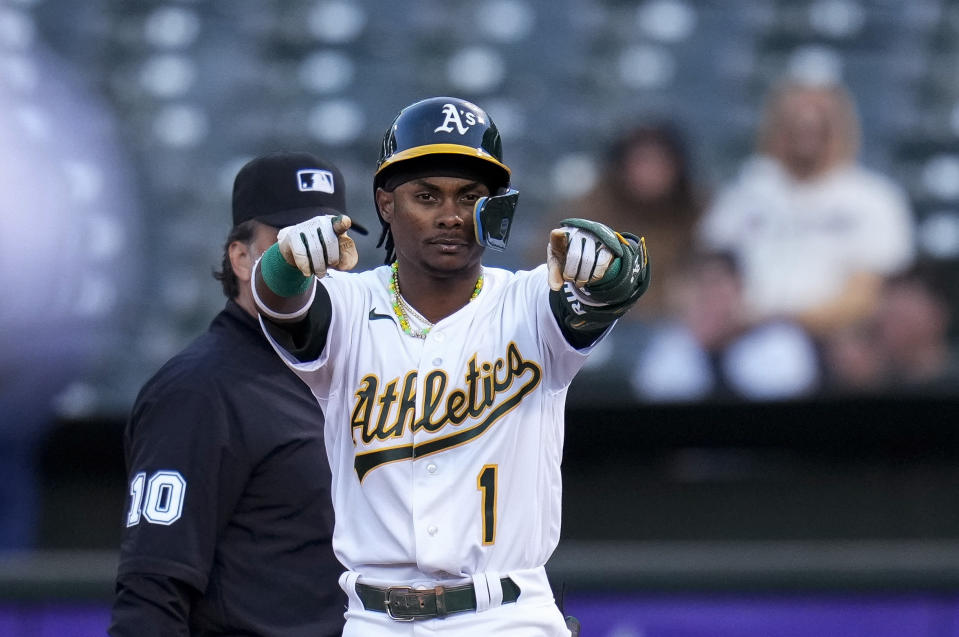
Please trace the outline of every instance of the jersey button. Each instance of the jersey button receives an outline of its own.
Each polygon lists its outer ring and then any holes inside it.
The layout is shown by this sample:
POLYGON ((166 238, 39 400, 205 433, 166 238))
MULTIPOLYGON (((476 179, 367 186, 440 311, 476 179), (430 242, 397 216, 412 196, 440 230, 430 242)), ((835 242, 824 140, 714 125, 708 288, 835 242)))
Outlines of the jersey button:
POLYGON ((432 474, 436 473, 437 469, 437 465, 433 463, 429 463, 426 468, 429 473, 432 474))
POLYGON ((442 358, 434 358, 432 362, 433 366, 438 367, 442 364, 443 360, 442 358))
POLYGON ((435 536, 438 532, 438 528, 434 525, 430 525, 427 529, 428 534, 431 536, 435 536))
POLYGON ((444 342, 446 336, 442 333, 435 333, 434 338, 436 342, 440 343, 444 342))

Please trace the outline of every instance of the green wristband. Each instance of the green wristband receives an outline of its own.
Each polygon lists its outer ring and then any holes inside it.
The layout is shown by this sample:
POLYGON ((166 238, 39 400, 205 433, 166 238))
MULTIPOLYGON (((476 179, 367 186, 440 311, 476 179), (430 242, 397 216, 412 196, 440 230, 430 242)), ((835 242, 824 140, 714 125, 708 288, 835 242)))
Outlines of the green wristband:
POLYGON ((260 261, 260 271, 264 281, 271 291, 282 297, 293 297, 304 293, 308 290, 312 280, 313 276, 305 276, 295 267, 287 263, 280 252, 278 244, 273 244, 263 255, 260 261))

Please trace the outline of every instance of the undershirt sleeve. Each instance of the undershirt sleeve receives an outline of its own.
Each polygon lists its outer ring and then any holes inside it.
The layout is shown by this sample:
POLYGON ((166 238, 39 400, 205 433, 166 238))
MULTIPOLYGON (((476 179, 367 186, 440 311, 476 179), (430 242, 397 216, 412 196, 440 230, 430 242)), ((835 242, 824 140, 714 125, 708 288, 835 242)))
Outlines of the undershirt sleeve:
POLYGON ((110 637, 189 637, 189 618, 192 601, 198 594, 196 590, 180 580, 157 574, 131 573, 118 578, 109 631, 110 637))
POLYGON ((266 316, 262 315, 264 327, 270 336, 285 350, 299 362, 308 362, 318 359, 326 345, 332 314, 332 304, 329 293, 322 284, 317 284, 313 303, 303 319, 293 323, 276 323, 266 316))

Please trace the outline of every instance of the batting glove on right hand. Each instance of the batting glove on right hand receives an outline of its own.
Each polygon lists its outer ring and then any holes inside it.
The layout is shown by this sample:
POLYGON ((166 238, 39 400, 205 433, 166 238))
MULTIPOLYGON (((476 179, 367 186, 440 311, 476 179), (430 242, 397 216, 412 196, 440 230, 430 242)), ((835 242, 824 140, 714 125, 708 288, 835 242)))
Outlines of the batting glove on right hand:
POLYGON ((328 268, 346 271, 356 266, 358 259, 356 247, 352 239, 346 234, 351 225, 351 219, 345 215, 323 215, 281 229, 277 235, 278 248, 285 261, 296 268, 305 276, 325 277, 328 268))
POLYGON ((627 308, 641 296, 649 284, 649 271, 644 239, 633 234, 616 232, 604 224, 584 219, 572 218, 561 221, 562 227, 551 232, 548 248, 548 279, 551 290, 558 291, 568 282, 572 285, 573 291, 583 304, 598 306, 616 306, 627 308))
POLYGON ((562 222, 563 227, 552 230, 547 248, 548 279, 551 290, 561 290, 565 280, 581 288, 591 283, 595 283, 603 279, 615 258, 622 255, 622 247, 618 235, 603 224, 581 219, 567 219, 562 222))

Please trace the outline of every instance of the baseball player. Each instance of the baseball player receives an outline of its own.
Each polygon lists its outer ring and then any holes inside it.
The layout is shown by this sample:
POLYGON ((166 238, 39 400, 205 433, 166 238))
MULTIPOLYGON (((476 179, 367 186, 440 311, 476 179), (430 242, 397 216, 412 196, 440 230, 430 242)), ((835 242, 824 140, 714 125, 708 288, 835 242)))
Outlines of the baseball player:
POLYGON ((308 388, 276 357, 258 325, 250 285, 253 263, 276 239, 278 230, 325 212, 343 210, 343 180, 334 166, 306 153, 275 153, 252 160, 239 171, 233 189, 233 228, 224 247, 223 269, 217 275, 229 300, 208 331, 170 361, 145 385, 136 401, 124 437, 129 492, 110 635, 120 637, 244 635, 270 637, 322 637, 342 634, 345 599, 336 583, 341 570, 331 548, 333 522, 329 472, 322 429, 323 415, 308 388))
POLYGON ((383 228, 387 264, 363 273, 347 273, 358 261, 347 215, 321 216, 285 229, 254 268, 254 295, 264 329, 281 358, 310 386, 326 414, 326 444, 333 473, 334 549, 345 570, 338 581, 349 598, 344 636, 415 635, 550 637, 571 634, 553 599, 544 567, 559 540, 564 404, 567 387, 593 347, 648 286, 649 272, 643 239, 584 219, 568 219, 548 237, 548 262, 531 271, 513 272, 482 266, 483 249, 506 247, 518 193, 512 189, 498 131, 484 109, 458 98, 436 97, 413 103, 398 114, 386 134, 374 180, 375 203, 383 228))

